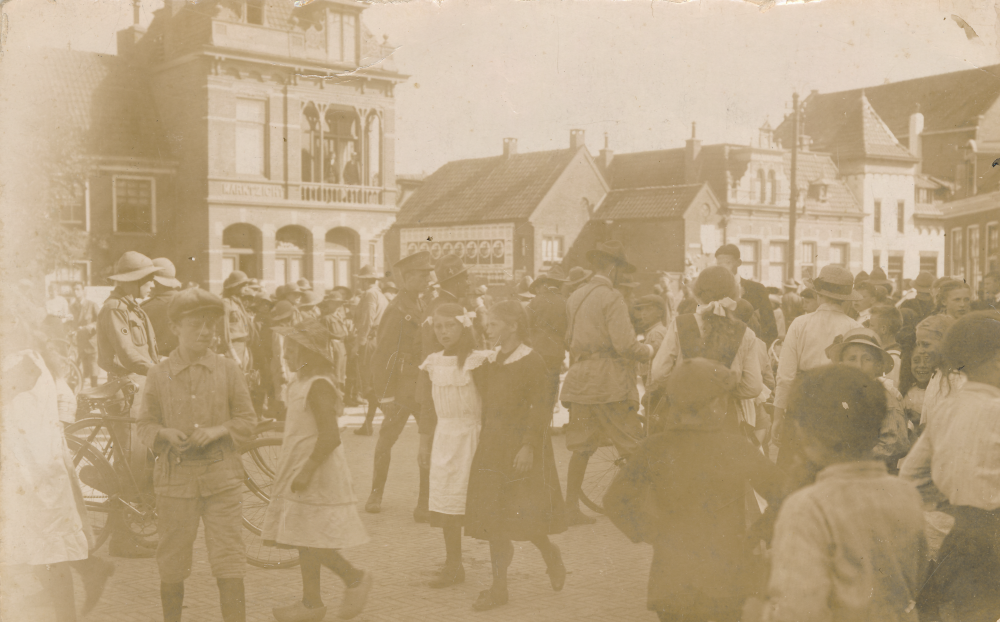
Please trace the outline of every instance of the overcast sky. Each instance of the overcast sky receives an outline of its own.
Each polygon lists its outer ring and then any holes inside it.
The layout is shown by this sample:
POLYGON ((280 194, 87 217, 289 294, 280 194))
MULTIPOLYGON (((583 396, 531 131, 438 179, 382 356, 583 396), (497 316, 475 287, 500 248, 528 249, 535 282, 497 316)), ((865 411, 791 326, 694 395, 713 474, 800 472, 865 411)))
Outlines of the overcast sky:
MULTIPOLYGON (((367 27, 396 46, 396 67, 412 77, 397 89, 397 173, 429 173, 449 160, 500 154, 504 137, 517 137, 520 152, 567 147, 570 128, 584 128, 591 151, 600 150, 607 132, 612 150, 619 153, 681 146, 695 120, 699 137, 705 142, 749 143, 766 118, 775 126, 788 111, 792 92, 832 91, 999 63, 997 14, 993 0, 836 0, 779 6, 764 11, 744 1, 706 0, 685 3, 577 1, 449 0, 439 3, 418 0, 370 6, 364 14, 367 27), (952 16, 962 17, 977 34, 971 38, 952 16)), ((133 21, 129 0, 11 0, 4 4, 7 51, 52 46, 115 53, 115 32, 133 21)), ((148 22, 163 0, 143 0, 143 22, 148 22)))

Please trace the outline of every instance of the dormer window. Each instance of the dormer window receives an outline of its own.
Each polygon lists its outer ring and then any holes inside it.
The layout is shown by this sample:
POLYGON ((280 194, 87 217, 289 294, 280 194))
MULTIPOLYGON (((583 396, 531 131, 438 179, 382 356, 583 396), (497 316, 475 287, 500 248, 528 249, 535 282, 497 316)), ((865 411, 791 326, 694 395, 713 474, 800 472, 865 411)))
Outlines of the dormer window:
POLYGON ((264 0, 246 0, 244 8, 244 17, 247 24, 264 25, 264 0))
POLYGON ((816 199, 821 202, 826 202, 828 199, 828 184, 824 181, 818 181, 810 184, 809 193, 810 198, 816 199))

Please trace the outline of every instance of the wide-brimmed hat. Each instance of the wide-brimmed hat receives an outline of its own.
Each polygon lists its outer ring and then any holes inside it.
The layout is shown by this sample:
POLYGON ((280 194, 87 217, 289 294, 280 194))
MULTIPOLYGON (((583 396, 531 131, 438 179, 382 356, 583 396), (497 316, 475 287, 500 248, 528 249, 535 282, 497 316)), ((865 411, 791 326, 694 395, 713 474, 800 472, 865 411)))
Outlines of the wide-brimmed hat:
POLYGON ((244 285, 245 284, 249 283, 249 278, 244 272, 237 270, 230 273, 225 280, 223 284, 223 289, 226 290, 244 285))
POLYGON ((302 309, 307 309, 315 307, 320 304, 321 301, 318 296, 310 292, 302 292, 302 298, 298 306, 302 309))
POLYGON ((584 268, 579 266, 575 266, 570 271, 568 277, 568 286, 573 287, 584 282, 592 276, 593 272, 584 268))
POLYGON ((274 305, 271 311, 271 321, 279 321, 291 317, 294 312, 294 307, 288 301, 282 300, 274 305))
POLYGON ((933 286, 934 278, 930 272, 922 271, 918 275, 912 284, 916 292, 921 293, 930 294, 933 286))
POLYGON ((855 275, 853 283, 856 288, 859 285, 863 282, 867 282, 870 278, 870 275, 866 272, 862 270, 862 271, 855 275))
POLYGON ((335 303, 343 303, 347 301, 347 299, 342 289, 334 288, 326 292, 324 297, 320 304, 335 303))
POLYGON ((843 351, 847 346, 855 344, 868 346, 876 350, 881 357, 883 374, 890 372, 894 366, 894 361, 890 354, 883 349, 878 335, 869 328, 855 328, 836 338, 835 342, 826 348, 825 353, 832 362, 839 362, 843 351))
POLYGON ((394 277, 402 278, 406 272, 421 271, 433 271, 434 267, 431 263, 431 255, 429 251, 420 251, 401 259, 392 265, 392 272, 394 277))
POLYGON ((144 255, 135 251, 127 251, 117 260, 114 266, 114 274, 108 277, 111 281, 128 282, 138 281, 150 275, 161 272, 163 269, 155 265, 151 259, 144 255))
POLYGON ((275 292, 275 296, 279 299, 283 299, 291 294, 295 294, 302 295, 303 293, 295 283, 291 283, 279 286, 278 287, 275 292))
POLYGON ((168 317, 171 322, 177 323, 188 315, 196 313, 219 316, 225 315, 225 308, 223 300, 218 296, 200 288, 185 289, 172 297, 167 309, 168 317))
POLYGON ((854 278, 846 268, 838 265, 828 265, 821 270, 819 276, 813 280, 813 289, 820 295, 843 301, 854 301, 862 299, 858 293, 853 291, 854 283, 854 278))
POLYGON ((355 276, 356 278, 361 279, 376 279, 384 278, 384 275, 380 275, 373 267, 369 265, 364 265, 355 276))
POLYGON ((292 327, 273 327, 273 331, 293 341, 299 345, 319 355, 331 363, 336 363, 333 351, 332 344, 334 337, 330 331, 316 318, 309 318, 292 327))
POLYGON ((462 260, 453 254, 448 254, 441 257, 433 269, 436 279, 435 285, 439 285, 459 276, 467 273, 467 269, 462 260))
POLYGON ((172 261, 167 258, 157 258, 152 260, 153 265, 161 269, 160 272, 154 275, 154 281, 164 286, 174 288, 182 288, 182 283, 176 277, 176 269, 172 261))
POLYGON ((532 282, 528 289, 532 294, 538 294, 538 289, 543 285, 550 285, 558 287, 563 285, 569 280, 560 267, 556 266, 547 272, 540 275, 532 282))
POLYGON ((739 247, 733 244, 725 244, 717 249, 714 256, 718 258, 722 256, 726 256, 734 258, 738 265, 742 265, 741 253, 739 247))
POLYGON ((596 248, 591 250, 586 253, 586 259, 593 264, 598 257, 609 259, 614 262, 623 267, 624 272, 631 273, 636 271, 636 267, 632 264, 628 262, 624 246, 619 240, 610 240, 606 242, 598 243, 596 248))
POLYGON ((868 282, 873 285, 878 286, 892 286, 892 282, 888 279, 886 273, 879 267, 875 267, 872 271, 869 276, 868 282))
POLYGON ((661 311, 666 309, 666 303, 663 297, 654 294, 650 294, 637 298, 632 305, 636 308, 648 306, 657 306, 661 311))
POLYGON ((304 278, 299 278, 296 282, 297 287, 304 292, 309 292, 313 290, 312 286, 308 279, 304 278))

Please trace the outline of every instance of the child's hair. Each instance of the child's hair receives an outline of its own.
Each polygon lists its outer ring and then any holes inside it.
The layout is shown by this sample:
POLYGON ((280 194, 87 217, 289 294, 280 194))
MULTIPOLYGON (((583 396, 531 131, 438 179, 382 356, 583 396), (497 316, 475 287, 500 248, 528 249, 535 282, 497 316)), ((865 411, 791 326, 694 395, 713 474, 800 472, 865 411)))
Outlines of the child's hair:
POLYGON ((898 342, 897 334, 902 328, 902 316, 899 310, 892 303, 877 303, 871 309, 871 317, 880 317, 884 321, 886 334, 891 336, 898 342))
POLYGON ((945 377, 950 378, 950 372, 974 370, 990 360, 1000 352, 1000 311, 979 311, 968 314, 956 322, 948 331, 945 337, 942 349, 945 363, 945 377))
POLYGON ((530 344, 530 332, 528 315, 521 304, 519 302, 507 300, 496 303, 488 310, 488 313, 496 316, 506 323, 516 325, 518 338, 525 344, 530 344))
MULTIPOLYGON (((459 367, 463 367, 468 356, 472 352, 475 347, 475 341, 471 327, 467 327, 463 326, 462 334, 459 340, 452 349, 457 358, 457 363, 459 367)), ((435 308, 434 315, 455 319, 466 314, 466 310, 461 305, 454 303, 445 303, 435 308)))
POLYGON ((963 281, 955 280, 951 280, 942 284, 939 290, 937 304, 939 308, 944 309, 947 302, 948 294, 952 291, 960 289, 968 289, 971 294, 972 287, 963 281))
POLYGON ((793 386, 788 406, 788 413, 805 432, 829 449, 846 456, 861 457, 868 453, 878 442, 881 426, 888 410, 885 390, 879 381, 866 375, 858 369, 844 365, 833 364, 807 371, 801 372, 793 386))

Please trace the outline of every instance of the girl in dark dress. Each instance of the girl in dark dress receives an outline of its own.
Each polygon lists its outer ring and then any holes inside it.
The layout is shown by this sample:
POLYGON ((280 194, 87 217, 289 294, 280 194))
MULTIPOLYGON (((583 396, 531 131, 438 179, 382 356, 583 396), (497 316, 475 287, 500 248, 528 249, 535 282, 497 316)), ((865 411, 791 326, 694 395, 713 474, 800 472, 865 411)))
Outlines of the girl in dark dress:
POLYGON ((558 548, 547 536, 565 531, 564 503, 557 474, 551 442, 547 434, 551 412, 546 410, 545 365, 542 357, 527 346, 528 317, 519 303, 506 300, 489 309, 486 326, 490 342, 499 344, 494 361, 488 362, 483 400, 483 425, 469 480, 465 525, 465 535, 489 541, 493 576, 492 588, 481 592, 473 607, 481 612, 508 603, 506 574, 514 553, 512 540, 533 542, 542 553, 553 590, 560 591, 564 585, 566 573, 558 548))

